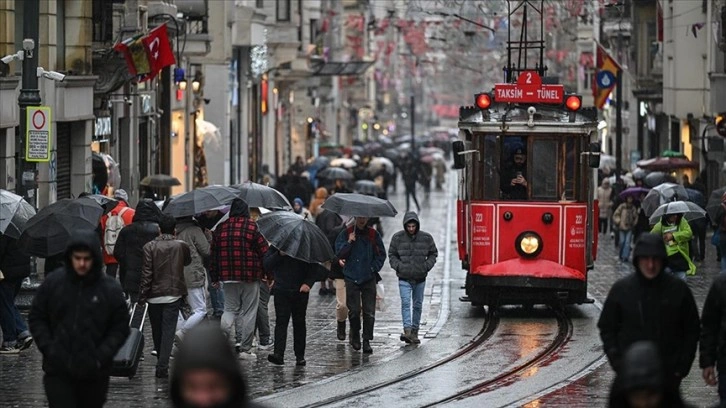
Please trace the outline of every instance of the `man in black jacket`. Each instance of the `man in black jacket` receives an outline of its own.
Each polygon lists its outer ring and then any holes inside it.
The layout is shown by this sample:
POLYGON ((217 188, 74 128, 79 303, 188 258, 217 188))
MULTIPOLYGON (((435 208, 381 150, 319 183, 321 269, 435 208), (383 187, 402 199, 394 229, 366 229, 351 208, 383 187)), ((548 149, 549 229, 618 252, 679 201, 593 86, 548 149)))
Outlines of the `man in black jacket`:
POLYGON ((15 303, 15 299, 19 293, 23 280, 30 275, 30 256, 22 251, 18 245, 18 241, 6 235, 0 234, 0 270, 4 274, 4 279, 0 281, 0 326, 3 336, 0 354, 16 354, 32 345, 33 339, 23 318, 20 314, 15 303))
POLYGON ((700 365, 704 381, 711 386, 718 385, 718 391, 722 406, 726 406, 726 275, 721 274, 714 280, 706 298, 702 311, 700 349, 700 365))
POLYGON ((95 232, 82 230, 76 233, 66 249, 66 266, 59 269, 48 275, 35 296, 29 315, 30 329, 37 345, 43 356, 44 384, 50 407, 101 407, 106 400, 111 365, 114 356, 129 334, 128 322, 129 314, 122 290, 116 281, 103 273, 103 261, 99 237, 95 232))
POLYGON ((287 340, 288 325, 291 317, 293 325, 294 350, 296 357, 296 365, 301 366, 306 365, 305 355, 306 341, 306 324, 305 320, 310 290, 318 278, 318 265, 304 262, 291 257, 272 246, 264 258, 264 270, 274 272, 274 300, 276 316, 274 350, 273 354, 268 355, 268 361, 281 366, 284 362, 284 356, 287 340))
POLYGON ((389 262, 399 278, 399 289, 401 300, 402 316, 404 332, 400 337, 401 341, 408 343, 420 344, 418 333, 422 311, 424 292, 427 275, 435 264, 438 253, 433 237, 428 233, 420 230, 420 222, 416 212, 407 212, 404 216, 403 225, 405 230, 397 232, 392 238, 389 248, 389 262))
POLYGON ((658 235, 647 233, 641 236, 634 249, 633 260, 636 272, 617 281, 611 289, 605 301, 598 325, 606 354, 613 369, 620 374, 623 355, 630 345, 638 341, 652 341, 657 345, 663 363, 666 383, 677 389, 681 381, 689 372, 694 359, 700 331, 698 310, 692 294, 685 282, 664 272, 667 255, 662 240, 658 235))
POLYGON ((161 212, 153 201, 147 200, 141 200, 137 205, 133 221, 130 225, 124 227, 119 234, 114 249, 113 254, 119 263, 119 274, 121 283, 125 292, 130 298, 131 302, 136 303, 139 297, 143 262, 143 247, 160 235, 159 224, 161 212))

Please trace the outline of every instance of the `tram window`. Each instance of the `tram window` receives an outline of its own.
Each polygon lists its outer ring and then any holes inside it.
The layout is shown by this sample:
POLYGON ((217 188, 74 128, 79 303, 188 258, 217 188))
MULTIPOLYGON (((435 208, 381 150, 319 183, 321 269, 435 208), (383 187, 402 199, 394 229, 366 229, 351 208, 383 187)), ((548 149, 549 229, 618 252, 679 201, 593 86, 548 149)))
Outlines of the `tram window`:
POLYGON ((565 199, 570 200, 576 199, 575 193, 576 187, 576 173, 577 159, 579 155, 576 146, 576 138, 568 137, 565 143, 565 183, 564 187, 565 199))
POLYGON ((524 200, 528 199, 528 187, 530 178, 528 173, 527 137, 504 137, 502 145, 501 168, 500 181, 501 199, 524 200))
POLYGON ((537 153, 531 156, 532 173, 537 176, 531 182, 531 191, 533 199, 559 200, 558 193, 558 153, 559 143, 557 140, 539 139, 535 139, 532 144, 532 151, 537 153))
POLYGON ((489 199, 490 200, 498 198, 498 194, 497 177, 498 177, 496 156, 497 150, 497 138, 493 135, 486 135, 483 140, 482 169, 483 194, 485 199, 489 199))

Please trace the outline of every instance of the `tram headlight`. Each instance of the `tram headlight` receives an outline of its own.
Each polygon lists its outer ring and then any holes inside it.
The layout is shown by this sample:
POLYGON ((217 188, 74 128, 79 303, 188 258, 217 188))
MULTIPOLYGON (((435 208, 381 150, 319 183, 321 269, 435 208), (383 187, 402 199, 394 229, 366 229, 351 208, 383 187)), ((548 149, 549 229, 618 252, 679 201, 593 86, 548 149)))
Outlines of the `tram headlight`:
POLYGON ((524 232, 517 237, 516 243, 516 247, 517 251, 521 256, 526 257, 534 257, 538 255, 542 250, 543 244, 541 237, 537 234, 533 232, 524 232))

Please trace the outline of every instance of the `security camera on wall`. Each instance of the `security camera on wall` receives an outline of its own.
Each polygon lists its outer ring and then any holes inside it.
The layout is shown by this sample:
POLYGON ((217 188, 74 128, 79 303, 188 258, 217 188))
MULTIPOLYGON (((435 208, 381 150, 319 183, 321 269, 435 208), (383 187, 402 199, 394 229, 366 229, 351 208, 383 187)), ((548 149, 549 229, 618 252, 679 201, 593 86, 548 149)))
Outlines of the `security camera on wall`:
POLYGON ((47 71, 42 68, 43 67, 38 67, 37 70, 37 76, 39 77, 43 77, 54 81, 61 82, 65 79, 66 75, 56 71, 47 71))

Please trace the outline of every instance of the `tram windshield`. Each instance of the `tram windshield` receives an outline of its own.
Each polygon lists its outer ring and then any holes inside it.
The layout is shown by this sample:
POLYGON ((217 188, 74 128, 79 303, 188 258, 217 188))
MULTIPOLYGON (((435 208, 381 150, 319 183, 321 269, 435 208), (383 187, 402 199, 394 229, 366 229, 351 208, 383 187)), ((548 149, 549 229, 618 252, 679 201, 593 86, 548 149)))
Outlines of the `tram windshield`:
POLYGON ((577 158, 582 148, 582 143, 579 136, 564 135, 560 136, 512 136, 478 135, 473 139, 477 149, 481 152, 481 160, 474 167, 474 180, 480 180, 473 183, 473 197, 488 200, 534 200, 541 201, 582 200, 578 187, 581 177, 577 169, 577 158))

